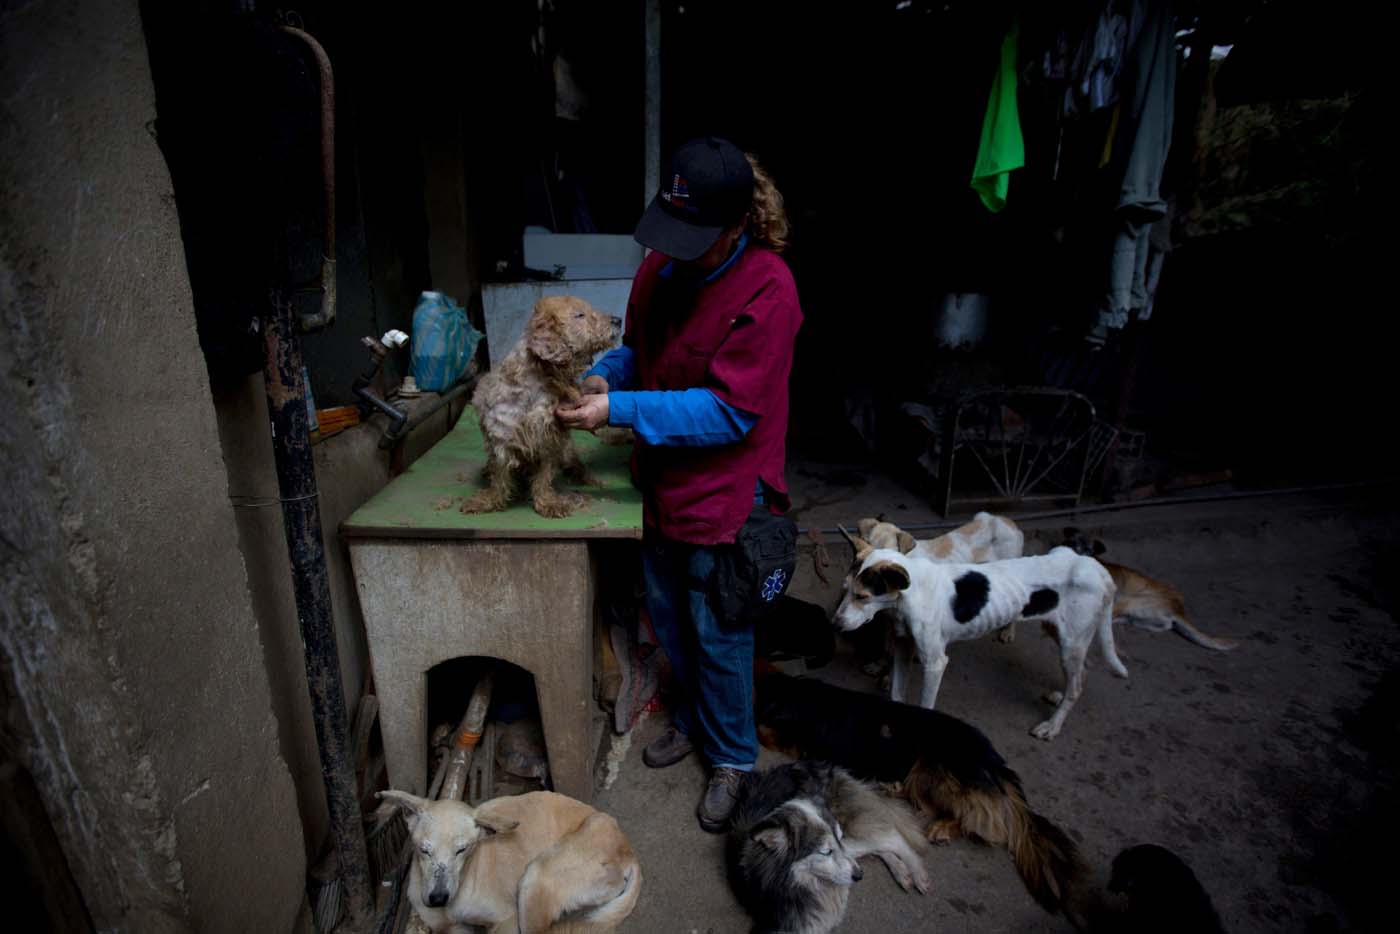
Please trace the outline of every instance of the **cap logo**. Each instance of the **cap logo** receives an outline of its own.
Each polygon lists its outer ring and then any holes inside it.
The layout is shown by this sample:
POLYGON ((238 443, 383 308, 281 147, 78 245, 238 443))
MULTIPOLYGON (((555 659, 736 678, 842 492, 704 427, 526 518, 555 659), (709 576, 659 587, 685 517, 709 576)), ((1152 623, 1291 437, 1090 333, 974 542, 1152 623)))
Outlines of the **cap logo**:
POLYGON ((690 204, 690 195, 687 180, 679 174, 674 174, 670 190, 664 190, 660 193, 662 200, 675 208, 691 213, 695 213, 699 210, 690 204))

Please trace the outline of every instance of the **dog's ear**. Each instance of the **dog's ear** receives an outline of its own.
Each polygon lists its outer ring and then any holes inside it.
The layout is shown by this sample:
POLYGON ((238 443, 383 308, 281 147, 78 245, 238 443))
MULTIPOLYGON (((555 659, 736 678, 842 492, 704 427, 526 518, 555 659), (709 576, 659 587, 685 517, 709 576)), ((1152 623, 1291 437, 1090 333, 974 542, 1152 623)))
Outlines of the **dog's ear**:
POLYGON ((479 812, 473 816, 478 826, 485 831, 488 836, 499 834, 511 833, 517 829, 520 821, 512 821, 496 818, 484 817, 479 812))
POLYGON ((913 535, 902 530, 898 532, 896 539, 898 550, 903 554, 909 554, 915 549, 917 542, 913 535))
POLYGON ((1095 539, 1092 543, 1091 549, 1094 556, 1103 555, 1107 550, 1106 545, 1101 540, 1095 539))
POLYGON ((387 790, 377 793, 378 798, 395 803, 404 809, 406 818, 411 829, 417 822, 425 813, 430 801, 399 790, 387 790))
POLYGON ((868 540, 879 523, 878 519, 870 518, 860 519, 857 525, 859 536, 864 539, 868 540))
POLYGON ((553 305, 545 304, 549 299, 543 299, 536 304, 526 329, 525 341, 527 349, 536 356, 547 362, 555 364, 563 364, 568 362, 572 355, 571 350, 561 331, 561 324, 557 313, 553 305))
POLYGON ((775 853, 782 853, 788 847, 788 837, 786 828, 776 821, 770 820, 765 820, 756 825, 750 832, 750 840, 775 853))
MULTIPOLYGON (((857 565, 861 564, 873 549, 872 545, 862 537, 852 535, 842 526, 838 526, 839 530, 851 546, 854 552, 854 563, 857 565)), ((861 520, 865 522, 874 520, 861 520)))
POLYGON ((881 595, 891 591, 903 591, 910 586, 910 575, 906 568, 892 561, 882 560, 862 570, 860 574, 860 580, 872 594, 881 595))

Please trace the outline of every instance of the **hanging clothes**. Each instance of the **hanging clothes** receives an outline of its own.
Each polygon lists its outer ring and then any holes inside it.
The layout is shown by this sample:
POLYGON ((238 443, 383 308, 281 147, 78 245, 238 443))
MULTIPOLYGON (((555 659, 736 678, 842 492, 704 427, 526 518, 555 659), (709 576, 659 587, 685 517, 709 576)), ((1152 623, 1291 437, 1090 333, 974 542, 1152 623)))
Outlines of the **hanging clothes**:
POLYGON ((1014 21, 1001 46, 1000 61, 992 86, 970 186, 979 194, 984 205, 992 212, 999 212, 1005 207, 1011 172, 1025 165, 1025 153, 1017 103, 1017 54, 1019 34, 1018 24, 1014 21))
POLYGON ((1128 42, 1128 20, 1119 10, 1122 0, 1108 0, 1078 45, 1070 70, 1073 83, 1066 89, 1062 109, 1064 116, 1069 117, 1092 112, 1114 105, 1119 99, 1119 81, 1128 42))
POLYGON ((1160 189, 1171 143, 1177 70, 1176 23, 1169 0, 1131 0, 1129 31, 1133 38, 1122 72, 1119 121, 1113 147, 1115 158, 1122 160, 1121 181, 1115 202, 1115 232, 1109 265, 1107 290, 1096 325, 1088 339, 1102 343, 1109 331, 1124 328, 1132 314, 1148 308, 1147 271, 1150 252, 1149 229, 1166 214, 1167 206, 1160 189))
POLYGON ((1165 215, 1153 224, 1148 235, 1148 256, 1145 278, 1145 289, 1146 301, 1142 307, 1133 309, 1137 321, 1148 321, 1153 311, 1162 271, 1167 256, 1173 249, 1171 234, 1173 216, 1172 203, 1169 202, 1165 215))

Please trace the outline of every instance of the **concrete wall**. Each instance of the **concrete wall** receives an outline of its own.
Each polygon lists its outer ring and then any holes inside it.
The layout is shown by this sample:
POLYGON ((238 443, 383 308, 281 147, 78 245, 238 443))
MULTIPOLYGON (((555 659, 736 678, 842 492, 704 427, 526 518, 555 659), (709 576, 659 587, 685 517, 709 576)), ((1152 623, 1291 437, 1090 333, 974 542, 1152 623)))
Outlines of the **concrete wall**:
POLYGON ((0 502, 0 673, 5 681, 7 738, 18 743, 96 927, 130 932, 291 930, 303 905, 304 856, 293 783, 279 747, 268 679, 229 492, 216 421, 199 346, 168 175, 146 126, 155 111, 136 3, 59 1, 7 8, 0 43, 0 445, 8 479, 0 502))
MULTIPOLYGON (((236 509, 237 540, 245 557, 255 616, 264 645, 282 756, 291 767, 303 824, 307 859, 314 860, 320 853, 328 832, 327 811, 311 712, 281 511, 277 506, 250 506, 236 509)), ((337 533, 338 525, 387 483, 393 469, 389 453, 378 449, 378 440, 388 420, 378 414, 368 422, 319 442, 314 449, 336 635, 348 709, 352 719, 368 677, 368 647, 346 546, 337 533)), ((278 493, 262 378, 258 374, 241 386, 214 396, 218 427, 232 493, 274 502, 278 493)), ((457 402, 425 421, 403 444, 402 463, 406 467, 445 433, 452 416, 460 413, 463 403, 457 402)), ((438 397, 428 393, 409 408, 415 411, 438 397)))

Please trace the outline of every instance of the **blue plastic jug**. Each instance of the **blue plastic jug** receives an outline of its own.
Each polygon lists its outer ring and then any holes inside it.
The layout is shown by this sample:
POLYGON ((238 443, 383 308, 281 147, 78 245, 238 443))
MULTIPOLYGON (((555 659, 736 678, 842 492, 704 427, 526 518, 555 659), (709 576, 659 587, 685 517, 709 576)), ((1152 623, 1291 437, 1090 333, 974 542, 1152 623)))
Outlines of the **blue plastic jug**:
POLYGON ((412 376, 419 387, 426 391, 441 392, 452 386, 465 374, 482 335, 470 325, 465 310, 440 292, 424 291, 413 314, 410 360, 412 376))

